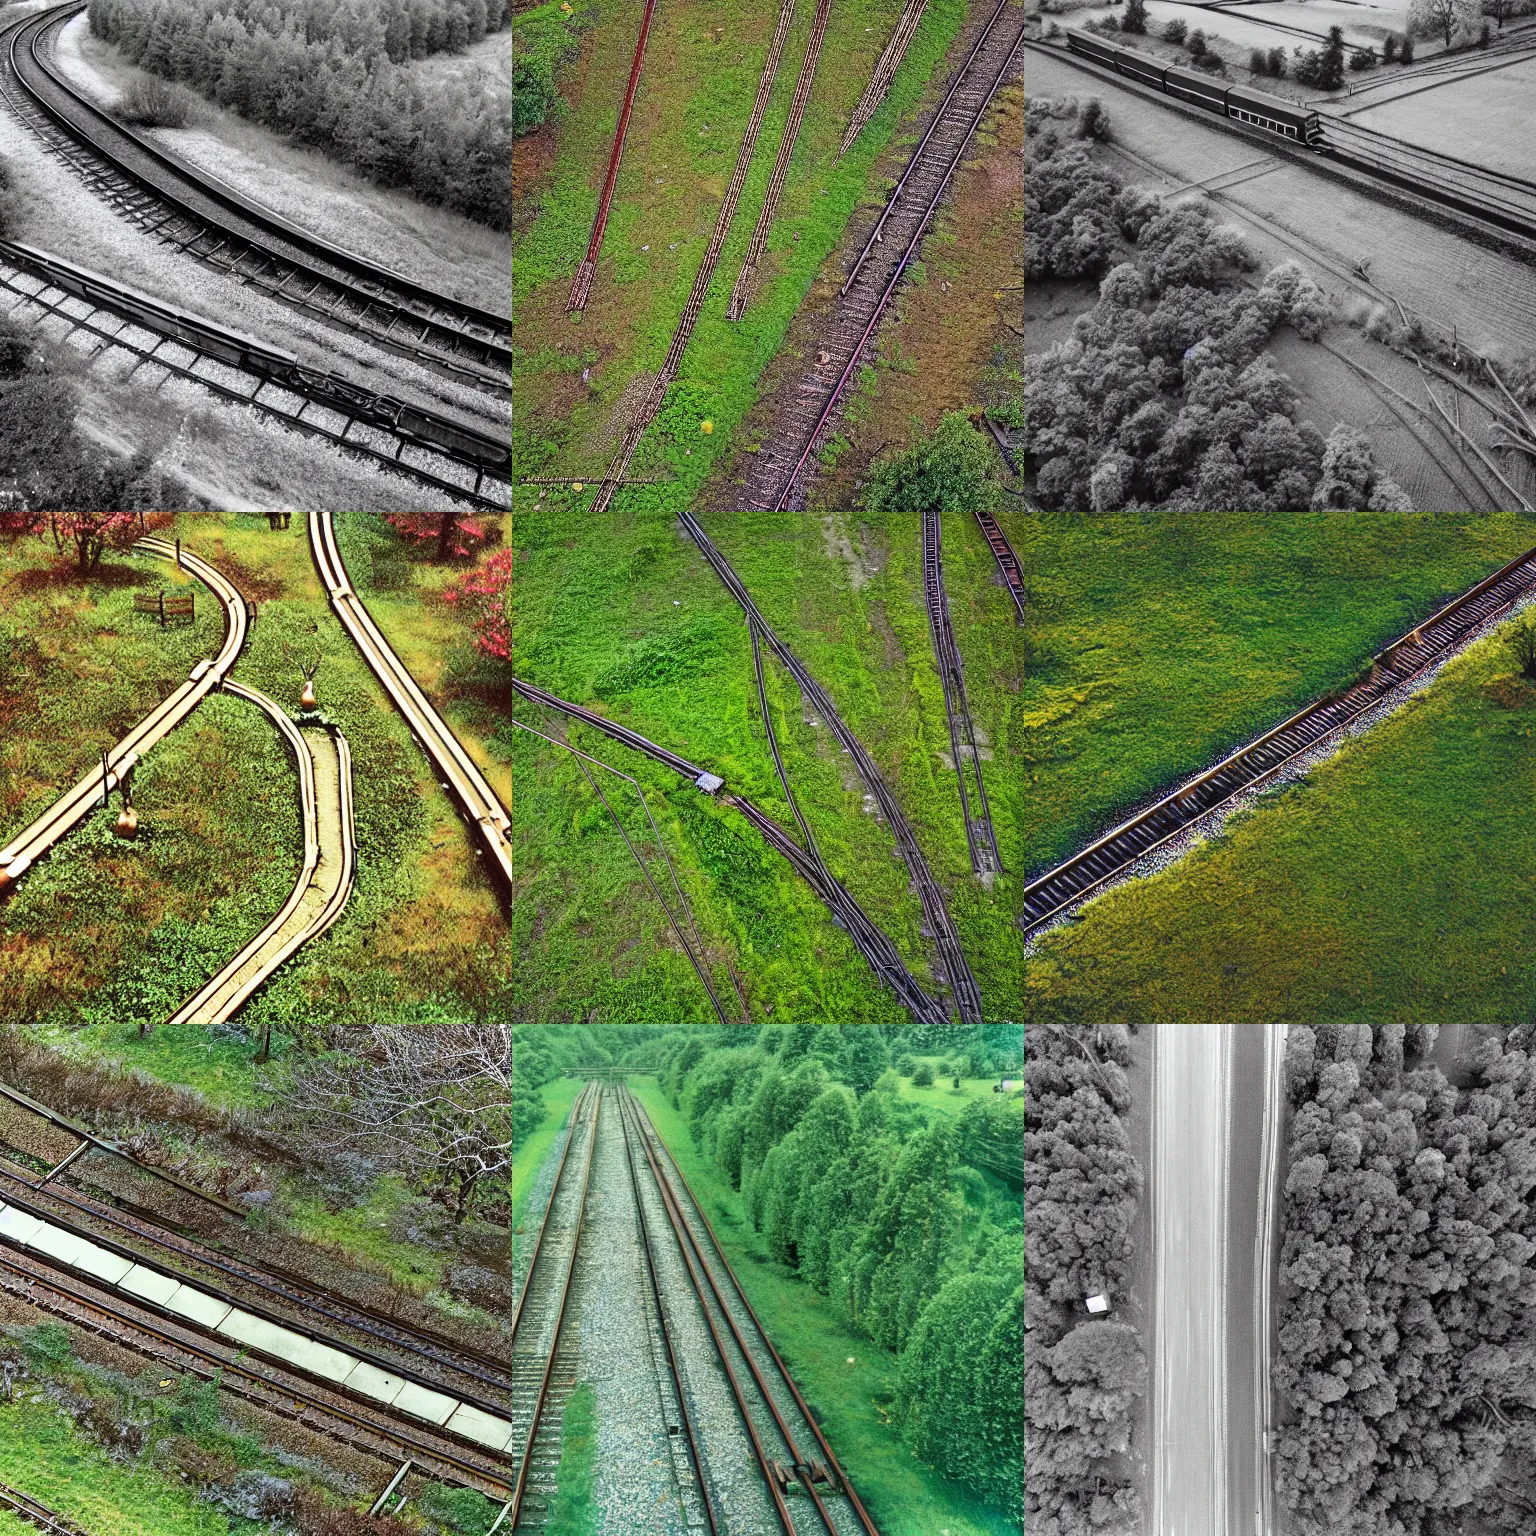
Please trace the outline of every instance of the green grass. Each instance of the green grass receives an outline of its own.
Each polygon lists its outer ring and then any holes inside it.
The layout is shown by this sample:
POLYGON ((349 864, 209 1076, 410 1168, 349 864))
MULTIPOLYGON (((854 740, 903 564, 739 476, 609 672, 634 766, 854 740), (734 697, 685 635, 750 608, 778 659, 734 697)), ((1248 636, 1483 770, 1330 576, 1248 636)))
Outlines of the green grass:
POLYGON ((289 1197, 286 1224, 290 1232, 310 1242, 358 1256, 402 1287, 420 1294, 441 1282, 446 1261, 445 1254, 390 1236, 390 1223, 402 1205, 413 1197, 403 1185, 391 1178, 381 1178, 359 1204, 333 1212, 319 1199, 296 1194, 289 1197))
POLYGON ((884 1536, 1016 1536, 1019 1527, 918 1462, 888 1422, 896 1358, 842 1325, 828 1302, 767 1257, 765 1246, 752 1230, 739 1197, 709 1163, 694 1150, 685 1121, 650 1078, 628 1080, 705 1209, 753 1307, 792 1372, 840 1462, 884 1536))
MULTIPOLYGON (((952 1087, 953 1077, 949 1076, 936 1077, 933 1087, 918 1087, 909 1079, 902 1080, 898 1096, 947 1115, 959 1115, 976 1099, 991 1100, 994 1096, 992 1089, 995 1080, 991 1078, 975 1079, 962 1075, 959 1090, 952 1087)), ((939 1058, 915 1058, 932 1060, 935 1064, 939 1058)))
POLYGON ((579 1079, 561 1078, 541 1086, 539 1091, 547 1107, 547 1116, 518 1149, 514 1157, 511 1181, 511 1227, 517 1229, 522 1205, 544 1159, 564 1126, 572 1105, 584 1085, 579 1079))
POLYGON ((1536 827, 1528 811, 1536 785, 1536 688, 1496 680, 1512 666, 1497 639, 1479 643, 1447 667, 1433 686, 1294 786, 1264 797, 1217 838, 1159 877, 1123 886, 1088 906, 1080 922, 1047 936, 1024 969, 1031 1018, 1042 1020, 1492 1021, 1528 1017, 1536 1007, 1536 929, 1529 918, 1536 889, 1536 827))
POLYGON ((1034 873, 1092 839, 1118 814, 1351 678, 1375 650, 1442 602, 1536 542, 1536 523, 1520 514, 1330 513, 1213 514, 1173 519, 1157 514, 1028 514, 1021 517, 1018 549, 1031 599, 1026 611, 1027 672, 1019 721, 1023 755, 1023 865, 1034 873))
MULTIPOLYGON (((80 1434, 55 1406, 20 1399, 0 1404, 0 1480, 15 1486, 99 1536, 228 1536, 230 1526, 225 1513, 197 1500, 192 1490, 169 1474, 143 1462, 125 1462, 112 1458, 100 1445, 80 1434)), ((14 1523, 16 1532, 29 1532, 33 1528, 14 1523)), ((14 1527, 0 1522, 0 1532, 14 1527)))
POLYGON ((596 1456, 596 1393, 591 1383, 582 1382, 576 1388, 566 1405, 561 1428, 561 1455, 556 1474, 557 1492, 547 1528, 551 1536, 592 1536, 598 1529, 599 1509, 594 1505, 592 1495, 593 1472, 596 1456))
MULTIPOLYGON (((737 608, 666 514, 646 512, 602 529, 546 511, 517 517, 513 620, 517 672, 560 696, 585 704, 720 773, 786 826, 792 826, 760 727, 748 640, 737 608)), ((942 702, 922 600, 919 532, 893 516, 833 521, 853 560, 833 546, 821 519, 713 518, 710 529, 769 619, 830 692, 846 722, 876 757, 948 896, 992 1019, 1019 1017, 1016 912, 1022 880, 1004 875, 989 894, 971 876, 942 702)), ((712 1019, 709 1004, 621 840, 569 756, 521 733, 515 746, 514 842, 527 877, 513 921, 519 952, 516 1016, 541 1021, 676 1022, 712 1019)), ((771 1004, 775 1021, 898 1022, 905 1016, 802 881, 737 816, 636 754, 576 727, 570 740, 641 782, 712 955, 734 956, 757 1017, 771 1004)), ((902 950, 915 975, 929 975, 918 906, 888 832, 866 811, 862 789, 825 728, 808 724, 796 689, 769 663, 770 701, 792 782, 831 867, 902 950)), ((991 580, 991 556, 975 524, 961 518, 946 530, 946 571, 974 714, 995 755, 984 767, 1005 865, 1021 868, 1026 800, 1018 779, 1018 701, 1025 651, 1006 596, 991 580)), ((650 837, 633 788, 613 780, 607 785, 633 836, 650 837)), ((536 711, 519 708, 519 718, 547 732, 536 711)))

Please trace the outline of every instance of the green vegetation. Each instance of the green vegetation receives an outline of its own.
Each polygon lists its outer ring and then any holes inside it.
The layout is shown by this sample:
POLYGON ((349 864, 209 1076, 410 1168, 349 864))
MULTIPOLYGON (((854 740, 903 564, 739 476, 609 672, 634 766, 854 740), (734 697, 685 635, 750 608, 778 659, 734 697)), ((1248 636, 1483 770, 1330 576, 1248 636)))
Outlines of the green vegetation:
POLYGON ((594 14, 594 0, 577 0, 577 4, 563 11, 559 0, 547 0, 515 15, 512 20, 513 64, 512 91, 512 130, 514 137, 526 134, 543 125, 552 112, 560 116, 564 104, 556 88, 555 75, 580 49, 581 32, 594 14))
POLYGON ((1098 1020, 1495 1020, 1525 1017, 1536 1003, 1536 943, 1526 916, 1526 898, 1536 884, 1536 836, 1520 786, 1529 783, 1536 726, 1536 689, 1511 674, 1503 644, 1491 637, 1449 664, 1434 685, 1294 786, 1270 794, 1231 821, 1225 833, 1158 877, 1120 887, 1089 906, 1080 922, 1046 936, 1024 967, 1032 1018, 1098 1020))
POLYGON ((318 1245, 364 1260, 368 1266, 388 1275, 399 1286, 420 1293, 442 1281, 446 1256, 414 1242, 391 1235, 398 1215, 412 1198, 405 1186, 393 1178, 378 1179, 356 1202, 335 1211, 321 1198, 292 1195, 286 1203, 284 1225, 296 1235, 318 1245))
POLYGON ((869 1026, 831 1028, 768 1026, 747 1046, 742 1031, 721 1035, 713 1049, 698 1035, 675 1037, 662 1088, 637 1090, 697 1189, 733 1257, 744 1258, 743 1283, 793 1368, 881 1527, 901 1534, 968 1519, 981 1529, 1008 1529, 1003 1510, 1017 1520, 1022 1427, 1017 1389, 1023 1315, 1021 1214, 1015 1195, 957 1159, 957 1139, 946 1116, 929 1125, 927 1114, 897 1097, 889 1074, 857 1098, 843 1083, 860 1083, 884 1047, 883 1032, 869 1026), (936 1424, 941 1394, 965 1396, 966 1455, 936 1424), (980 1342, 957 1381, 942 1365, 955 1333, 980 1342), (825 1324, 862 1342, 846 1351, 820 1332, 825 1324), (855 1384, 834 1363, 839 1356, 866 1366, 855 1384), (961 1481, 987 1504, 952 1497, 961 1481), (902 1435, 920 1464, 903 1455, 887 1425, 902 1435), (919 1468, 932 1459, 944 1477, 924 1478, 919 1468))
MULTIPOLYGON (((710 531, 770 621, 832 695, 844 719, 874 755, 944 887, 992 1018, 1020 1017, 1016 929, 1009 918, 1023 884, 1011 873, 987 891, 972 877, 922 593, 920 529, 898 514, 788 520, 743 512, 711 521, 710 531)), ((646 512, 602 528, 547 510, 517 518, 513 620, 516 674, 618 721, 716 771, 786 826, 793 826, 760 727, 749 642, 738 610, 666 513, 646 512)), ((518 949, 514 1018, 534 1020, 664 1022, 711 1018, 709 1004, 625 847, 569 755, 518 732, 514 836, 527 876, 512 921, 518 949)), ((717 988, 729 994, 722 961, 730 955, 757 1017, 769 1003, 776 1019, 899 1021, 903 1014, 803 882, 739 818, 657 765, 578 726, 571 742, 640 781, 716 964, 717 988)), ((923 976, 928 960, 905 870, 824 727, 809 722, 797 690, 770 660, 768 694, 791 780, 828 863, 923 976)), ((986 764, 994 823, 1007 869, 1021 870, 1026 797, 1015 773, 1024 648, 981 530, 964 514, 945 526, 945 561, 952 616, 975 720, 992 755, 986 764)), ((633 788, 607 775, 606 789, 634 838, 651 838, 633 788)), ((548 734, 552 722, 520 703, 517 718, 548 734)))
POLYGON ((552 1536, 592 1536, 598 1528, 599 1511, 592 1499, 593 1470, 596 1457, 596 1392, 589 1382, 581 1382, 566 1404, 561 1429, 561 1454, 556 1473, 557 1494, 546 1528, 552 1536))
POLYGON ((1025 792, 1020 799, 1023 868, 1034 873, 1089 841, 1119 814, 1328 691, 1347 684, 1374 651, 1446 600, 1535 542, 1532 522, 1516 514, 1213 514, 1177 519, 1141 514, 1025 515, 1015 545, 1027 575, 1026 644, 1030 658, 1019 709, 1025 792))
POLYGON ((998 498, 991 482, 996 455, 990 443, 962 412, 947 412, 934 433, 877 465, 868 496, 869 511, 913 515, 934 511, 962 514, 975 508, 988 511, 998 498))
POLYGON ((531 1133, 520 1143, 514 1161, 511 1183, 511 1208, 513 1229, 517 1227, 523 1202, 546 1155, 563 1128, 572 1106, 583 1085, 578 1079, 563 1078, 543 1085, 536 1091, 544 1107, 544 1113, 531 1133))

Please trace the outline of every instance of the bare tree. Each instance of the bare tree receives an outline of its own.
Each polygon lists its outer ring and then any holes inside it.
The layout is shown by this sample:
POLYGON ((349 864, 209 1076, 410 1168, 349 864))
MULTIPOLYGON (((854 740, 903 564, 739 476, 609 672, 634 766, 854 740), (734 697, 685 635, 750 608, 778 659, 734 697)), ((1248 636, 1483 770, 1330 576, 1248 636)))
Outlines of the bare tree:
POLYGON ((512 1150, 512 1058, 510 1028, 503 1026, 452 1025, 417 1027, 377 1024, 350 1040, 344 1052, 309 1062, 294 1078, 287 1097, 289 1111, 313 1153, 322 1154, 350 1150, 374 1157, 421 1187, 443 1191, 458 1223, 467 1218, 481 1184, 510 1174, 512 1150))

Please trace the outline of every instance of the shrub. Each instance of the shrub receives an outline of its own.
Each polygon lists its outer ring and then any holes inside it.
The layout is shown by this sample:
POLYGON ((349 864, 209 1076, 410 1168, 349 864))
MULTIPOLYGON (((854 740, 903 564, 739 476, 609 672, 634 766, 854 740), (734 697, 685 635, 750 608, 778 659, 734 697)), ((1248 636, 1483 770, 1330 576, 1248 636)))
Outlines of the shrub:
POLYGON ((1377 65, 1378 60, 1375 50, 1369 47, 1355 48, 1350 54, 1348 66, 1352 73, 1372 69, 1377 65))
POLYGON ((917 1063, 912 1075, 912 1082, 914 1087, 931 1087, 934 1082, 934 1068, 931 1062, 925 1060, 917 1063))
POLYGON ((1107 142, 1111 136, 1109 117, 1098 97, 1089 97, 1080 107, 1074 136, 1083 139, 1091 139, 1101 142, 1107 142))
POLYGON ((125 123, 142 126, 177 128, 185 127, 192 116, 193 100, 190 94, 179 86, 153 75, 144 75, 135 79, 124 94, 117 113, 125 123))
POLYGON ((1268 59, 1269 73, 1276 78, 1282 78, 1286 75, 1287 63, 1284 48, 1274 47, 1269 52, 1268 59))
POLYGON ((1400 63, 1405 66, 1413 64, 1415 47, 1412 35, 1405 35, 1402 40, 1399 55, 1400 63))
POLYGON ((1316 50, 1308 50, 1299 54, 1294 71, 1294 77, 1297 84, 1309 88, 1318 88, 1321 81, 1321 54, 1316 50))
POLYGON ((1203 30, 1197 28, 1189 34, 1186 45, 1192 58, 1198 59, 1207 52, 1207 42, 1203 30))
POLYGON ((909 1053, 903 1053, 897 1057, 894 1063, 896 1071, 903 1077, 912 1078, 916 1065, 915 1058, 909 1053))
POLYGON ((1121 30, 1125 33, 1144 34, 1146 30, 1146 18, 1145 0, 1127 0, 1125 13, 1121 20, 1121 30))
POLYGON ((1390 64, 1397 61, 1399 47, 1399 40, 1396 34, 1389 32, 1383 40, 1382 53, 1383 63, 1390 64))
POLYGON ((1192 60, 1192 67, 1206 73, 1217 74, 1225 74, 1225 65, 1220 56, 1208 50, 1192 60))
POLYGON ((1187 23, 1181 19, 1174 19, 1165 25, 1162 32, 1162 36, 1165 40, 1178 44, 1183 44, 1188 34, 1187 23))
POLYGON ((1503 640, 1511 655, 1525 677, 1536 680, 1536 618, 1526 616, 1510 625, 1504 633, 1503 640))
POLYGON ((1264 50, 1256 48, 1250 51, 1249 67, 1252 75, 1261 76, 1267 73, 1268 56, 1264 50))

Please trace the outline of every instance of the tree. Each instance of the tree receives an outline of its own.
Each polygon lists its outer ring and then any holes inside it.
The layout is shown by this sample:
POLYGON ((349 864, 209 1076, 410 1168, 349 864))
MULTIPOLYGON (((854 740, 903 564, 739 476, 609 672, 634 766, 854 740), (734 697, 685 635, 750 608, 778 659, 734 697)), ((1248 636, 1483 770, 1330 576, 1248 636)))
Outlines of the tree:
POLYGON ((994 488, 991 479, 995 449, 963 412, 948 412, 932 435, 921 439, 905 451, 876 465, 866 502, 870 511, 909 514, 928 512, 968 512, 979 505, 983 510, 990 504, 994 488))
POLYGON ((1384 63, 1390 64, 1396 62, 1399 49, 1399 40, 1396 33, 1389 32, 1383 40, 1382 55, 1384 63))
POLYGON ((71 541, 75 544, 77 569, 83 574, 95 570, 106 547, 127 551, 141 535, 145 527, 139 514, 131 512, 48 513, 50 527, 57 548, 62 552, 66 543, 71 541))
POLYGON ((444 600, 451 604, 462 604, 470 615, 477 648, 496 659, 508 661, 512 660, 511 595, 513 552, 509 547, 494 554, 481 569, 465 573, 459 580, 444 591, 444 600))
POLYGON ((421 1185, 441 1191, 457 1222, 465 1220, 483 1183, 510 1176, 513 1133, 513 1072, 510 1028, 503 1026, 445 1025, 424 1027, 375 1024, 337 1053, 309 1061, 293 1079, 284 1111, 314 1156, 350 1150, 373 1156, 421 1185))
POLYGON ((1320 55, 1318 84, 1324 91, 1336 91, 1342 87, 1344 78, 1344 44, 1342 27, 1332 25, 1329 29, 1328 40, 1320 55))
MULTIPOLYGON (((1438 33, 1443 37, 1445 46, 1449 48, 1454 32, 1465 22, 1470 22, 1471 0, 1413 0, 1409 15, 1408 28, 1410 35, 1432 36, 1438 33)), ((1410 62, 1405 55, 1404 62, 1410 62)))
POLYGON ((1268 73, 1277 78, 1283 78, 1286 73, 1286 57, 1283 47, 1274 47, 1269 50, 1268 61, 1268 73))
POLYGON ((1126 9, 1121 19, 1120 28, 1123 33, 1145 34, 1147 21, 1145 0, 1127 0, 1126 9))
POLYGON ((889 1064, 889 1050, 878 1026, 848 1025, 842 1027, 842 1043, 837 1061, 841 1078, 861 1096, 869 1092, 889 1064))
POLYGON ((934 1070, 932 1062, 925 1060, 917 1062, 912 1075, 912 1082, 914 1087, 931 1087, 934 1082, 934 1070))
POLYGON ((1197 28, 1190 33, 1187 40, 1187 49, 1192 58, 1198 59, 1207 52, 1207 42, 1203 30, 1197 28))
POLYGON ((1507 649, 1524 677, 1536 681, 1536 618, 1526 616, 1511 623, 1505 630, 1502 638, 1507 649))
POLYGON ((462 557, 472 555, 490 536, 484 519, 446 512, 442 513, 389 513, 385 517, 401 536, 420 547, 430 543, 435 545, 435 560, 444 560, 450 556, 462 557))
POLYGON ((1182 44, 1185 40, 1188 33, 1187 23, 1181 19, 1174 19, 1165 24, 1161 34, 1164 40, 1177 44, 1182 44))

